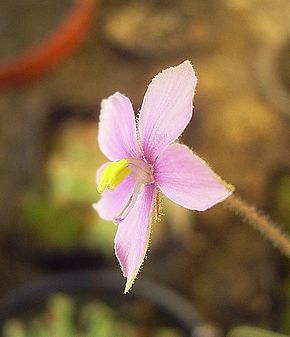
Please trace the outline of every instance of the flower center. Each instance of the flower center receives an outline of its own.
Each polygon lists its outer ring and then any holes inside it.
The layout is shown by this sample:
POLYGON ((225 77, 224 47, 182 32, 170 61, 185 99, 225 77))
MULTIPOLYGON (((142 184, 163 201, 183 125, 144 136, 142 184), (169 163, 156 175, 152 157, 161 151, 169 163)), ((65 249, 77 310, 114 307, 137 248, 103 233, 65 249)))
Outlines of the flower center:
POLYGON ((97 187, 97 191, 100 193, 104 192, 104 191, 107 186, 109 190, 113 190, 131 173, 131 169, 128 165, 128 161, 127 159, 123 159, 115 162, 111 162, 108 166, 107 165, 101 173, 99 183, 97 187))
POLYGON ((131 158, 127 158, 112 162, 107 166, 103 170, 100 175, 99 183, 97 187, 97 192, 101 193, 105 191, 106 187, 110 190, 114 190, 131 172, 133 174, 137 185, 140 186, 144 184, 149 184, 154 182, 154 178, 153 176, 151 167, 147 163, 142 160, 131 158))
POLYGON ((154 178, 151 166, 141 159, 128 158, 126 159, 122 159, 116 162, 112 162, 101 172, 98 187, 97 185, 97 190, 100 194, 107 188, 110 190, 114 190, 127 176, 131 174, 134 176, 135 184, 134 190, 128 202, 125 206, 121 213, 114 218, 114 222, 117 224, 123 221, 133 207, 141 190, 144 185, 154 183, 154 178))
POLYGON ((141 185, 144 184, 149 184, 154 183, 154 177, 152 171, 153 171, 150 165, 143 160, 142 159, 128 158, 128 164, 130 169, 131 169, 137 184, 141 185))

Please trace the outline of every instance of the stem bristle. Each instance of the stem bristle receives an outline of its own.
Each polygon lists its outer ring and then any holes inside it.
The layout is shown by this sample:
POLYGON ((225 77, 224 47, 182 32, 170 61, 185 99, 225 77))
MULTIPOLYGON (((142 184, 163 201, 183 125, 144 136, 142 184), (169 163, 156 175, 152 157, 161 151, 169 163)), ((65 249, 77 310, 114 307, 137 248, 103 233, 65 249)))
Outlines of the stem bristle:
POLYGON ((290 238, 273 222, 269 218, 258 211, 253 206, 249 205, 246 201, 241 199, 235 192, 225 201, 224 205, 231 210, 236 214, 242 217, 242 219, 250 224, 269 240, 277 248, 285 255, 290 259, 290 238))

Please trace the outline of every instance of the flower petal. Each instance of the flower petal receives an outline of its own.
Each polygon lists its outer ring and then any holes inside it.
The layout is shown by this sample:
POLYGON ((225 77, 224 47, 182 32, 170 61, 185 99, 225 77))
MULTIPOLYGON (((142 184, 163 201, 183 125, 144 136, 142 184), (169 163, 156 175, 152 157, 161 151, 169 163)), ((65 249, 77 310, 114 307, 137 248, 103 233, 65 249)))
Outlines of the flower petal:
POLYGON ((106 220, 112 220, 120 214, 127 204, 134 191, 135 181, 132 175, 127 176, 113 191, 107 189, 102 193, 102 197, 97 203, 93 204, 93 208, 97 211, 100 217, 106 220))
POLYGON ((206 164, 206 163, 193 153, 187 146, 179 144, 171 144, 161 153, 156 162, 154 175, 157 183, 160 189, 168 198, 186 208, 193 210, 204 211, 217 203, 223 201, 232 193, 231 186, 227 186, 206 164))
POLYGON ((101 102, 101 106, 98 139, 100 149, 109 160, 114 161, 128 157, 136 157, 141 153, 137 143, 135 119, 132 105, 129 99, 120 93, 116 92, 115 94, 106 99, 101 102))
POLYGON ((142 146, 146 159, 152 164, 159 153, 169 144, 179 137, 191 119, 193 106, 192 104, 194 92, 197 80, 192 66, 188 60, 176 67, 172 67, 165 70, 158 74, 152 81, 149 86, 145 95, 140 113, 138 128, 140 134, 140 138, 142 146))
POLYGON ((153 207, 153 203, 156 191, 155 185, 145 185, 143 189, 140 193, 133 208, 124 220, 119 223, 117 233, 115 239, 115 252, 122 269, 123 274, 127 279, 124 293, 128 292, 132 286, 140 268, 144 260, 149 243, 149 239, 151 227, 151 215, 153 207))

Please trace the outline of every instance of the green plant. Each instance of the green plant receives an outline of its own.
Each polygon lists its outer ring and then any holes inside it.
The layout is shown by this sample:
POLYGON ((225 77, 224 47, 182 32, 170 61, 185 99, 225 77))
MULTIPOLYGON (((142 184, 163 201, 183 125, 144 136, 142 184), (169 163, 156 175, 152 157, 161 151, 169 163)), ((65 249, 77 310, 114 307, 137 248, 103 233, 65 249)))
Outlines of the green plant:
MULTIPOLYGON (((54 294, 48 300, 46 310, 38 314, 30 319, 26 319, 24 323, 21 319, 11 319, 5 322, 2 333, 2 337, 135 337, 140 336, 140 327, 135 324, 123 319, 117 319, 114 311, 107 305, 100 301, 89 302, 82 305, 73 300, 71 297, 63 294, 54 294)), ((145 336, 162 337, 182 337, 178 330, 167 327, 157 327, 154 331, 145 336)))

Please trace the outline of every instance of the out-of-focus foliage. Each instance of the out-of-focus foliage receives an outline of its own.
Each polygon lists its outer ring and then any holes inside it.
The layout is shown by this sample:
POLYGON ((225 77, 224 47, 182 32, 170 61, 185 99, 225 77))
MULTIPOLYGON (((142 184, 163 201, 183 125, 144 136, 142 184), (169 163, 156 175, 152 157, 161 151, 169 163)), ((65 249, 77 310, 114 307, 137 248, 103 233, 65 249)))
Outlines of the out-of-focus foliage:
MULTIPOLYGON (((71 297, 61 294, 56 294, 49 298, 46 311, 34 317, 30 320, 23 321, 16 319, 8 320, 5 324, 3 330, 3 337, 125 337, 135 337, 140 336, 139 327, 134 323, 124 320, 119 319, 111 308, 105 304, 99 301, 91 302, 78 307, 71 297)), ((161 327, 150 333, 143 336, 152 337, 182 337, 182 335, 178 330, 168 327, 161 327)))
POLYGON ((255 327, 244 326, 240 326, 233 329, 227 334, 227 337, 287 337, 287 336, 283 334, 275 333, 275 332, 257 328, 255 327))
MULTIPOLYGON (((276 183, 275 188, 274 202, 275 208, 275 214, 276 218, 284 224, 289 226, 285 227, 285 231, 289 231, 287 232, 290 233, 290 206, 289 208, 290 202, 290 173, 284 174, 280 176, 276 183)), ((281 316, 282 326, 285 331, 290 331, 290 276, 288 275, 283 284, 283 293, 284 303, 283 308, 281 312, 281 316)))
POLYGON ((28 191, 23 202, 23 218, 26 230, 31 231, 38 241, 50 246, 70 248, 78 246, 97 247, 105 253, 112 254, 112 242, 115 232, 115 227, 109 225, 98 217, 91 206, 99 197, 95 188, 95 176, 96 168, 104 161, 96 145, 96 123, 88 122, 71 121, 64 124, 53 140, 52 149, 45 166, 45 177, 41 177, 42 181, 28 191))
MULTIPOLYGON (((289 208, 290 202, 290 174, 286 174, 281 177, 277 183, 276 190, 275 200, 276 202, 276 212, 278 217, 280 218, 281 222, 286 224, 289 223, 290 217, 290 206, 289 208)), ((290 227, 289 225, 288 231, 290 232, 290 227)))

